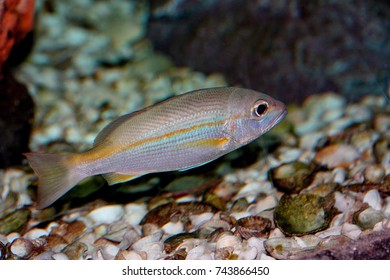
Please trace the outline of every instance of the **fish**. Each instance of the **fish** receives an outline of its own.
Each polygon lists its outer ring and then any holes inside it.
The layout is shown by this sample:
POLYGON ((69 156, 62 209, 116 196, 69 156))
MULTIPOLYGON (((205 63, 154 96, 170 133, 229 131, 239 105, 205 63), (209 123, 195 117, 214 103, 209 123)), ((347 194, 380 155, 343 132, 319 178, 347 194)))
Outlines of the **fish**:
POLYGON ((156 104, 134 112, 121 116, 106 126, 97 136, 91 149, 80 153, 61 154, 39 153, 31 152, 23 154, 27 157, 28 162, 38 178, 37 210, 46 208, 83 180, 91 176, 102 175, 109 185, 125 182, 150 173, 174 171, 183 171, 203 165, 253 141, 268 131, 282 120, 287 114, 286 106, 281 102, 265 94, 249 89, 233 87, 216 87, 197 90, 178 95, 156 104))

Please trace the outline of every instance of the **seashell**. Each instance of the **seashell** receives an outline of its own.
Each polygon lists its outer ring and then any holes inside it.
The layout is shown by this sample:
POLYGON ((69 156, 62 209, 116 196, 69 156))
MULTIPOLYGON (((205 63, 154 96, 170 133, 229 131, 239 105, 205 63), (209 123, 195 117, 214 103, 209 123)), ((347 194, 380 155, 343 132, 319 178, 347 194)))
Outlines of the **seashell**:
POLYGON ((360 236, 362 232, 362 231, 358 225, 348 223, 344 223, 341 227, 341 234, 342 234, 353 240, 357 240, 360 236))
POLYGON ((384 178, 386 174, 385 172, 386 172, 383 166, 378 164, 376 165, 371 165, 367 166, 364 172, 365 181, 369 183, 381 183, 384 178))
POLYGON ((272 224, 270 220, 267 219, 260 216, 250 216, 248 217, 242 218, 237 221, 236 225, 236 229, 239 234, 245 239, 248 239, 252 237, 268 237, 272 224))
POLYGON ((329 168, 342 167, 347 168, 355 162, 360 156, 360 155, 354 146, 346 144, 335 144, 325 147, 318 151, 314 159, 316 163, 323 165, 329 168))
POLYGON ((109 224, 119 220, 122 218, 125 212, 123 206, 119 205, 108 205, 92 210, 86 217, 93 221, 93 223, 97 225, 102 224, 109 224))
POLYGON ((248 208, 249 204, 245 197, 242 197, 234 201, 231 207, 230 211, 233 212, 239 212, 244 211, 248 208))
POLYGON ((226 247, 230 247, 233 248, 233 252, 235 250, 239 250, 241 247, 241 239, 229 232, 224 232, 217 238, 216 245, 216 250, 221 249, 226 247))
POLYGON ((302 235, 308 233, 313 233, 327 228, 331 220, 332 208, 334 204, 334 199, 331 197, 324 198, 316 195, 306 194, 294 195, 296 196, 283 195, 274 211, 274 220, 277 227, 284 233, 288 235, 302 235))
POLYGON ((160 227, 169 222, 173 217, 181 221, 185 224, 188 220, 190 216, 199 214, 207 212, 217 212, 217 209, 207 204, 199 202, 183 202, 179 203, 170 203, 159 206, 153 209, 142 219, 141 224, 152 223, 157 225, 160 227))
POLYGON ((175 250, 184 240, 189 239, 193 239, 198 237, 198 233, 197 232, 193 232, 191 233, 180 233, 172 236, 168 238, 164 241, 164 248, 165 250, 168 254, 175 250))
POLYGON ((370 207, 378 211, 380 211, 382 207, 382 203, 380 195, 378 190, 374 189, 373 189, 371 190, 370 190, 364 195, 363 202, 367 203, 370 207))
POLYGON ((274 186, 279 190, 283 192, 292 193, 296 193, 310 185, 314 177, 315 165, 311 164, 307 164, 299 161, 294 161, 294 162, 283 164, 277 167, 270 169, 269 176, 274 186))

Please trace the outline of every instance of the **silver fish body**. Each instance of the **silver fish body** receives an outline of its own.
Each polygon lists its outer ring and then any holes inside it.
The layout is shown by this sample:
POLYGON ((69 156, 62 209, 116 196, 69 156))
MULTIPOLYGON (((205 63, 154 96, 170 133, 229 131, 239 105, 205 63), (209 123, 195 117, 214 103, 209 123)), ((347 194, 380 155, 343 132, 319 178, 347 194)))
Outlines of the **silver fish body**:
POLYGON ((30 153, 26 154, 30 164, 39 177, 38 204, 40 208, 48 206, 84 178, 102 173, 110 185, 130 180, 149 173, 189 169, 209 162, 254 140, 269 130, 283 119, 287 112, 284 104, 264 94, 252 90, 239 88, 228 87, 205 89, 199 90, 176 96, 147 108, 121 117, 110 124, 99 133, 92 149, 80 154, 60 155, 30 153))

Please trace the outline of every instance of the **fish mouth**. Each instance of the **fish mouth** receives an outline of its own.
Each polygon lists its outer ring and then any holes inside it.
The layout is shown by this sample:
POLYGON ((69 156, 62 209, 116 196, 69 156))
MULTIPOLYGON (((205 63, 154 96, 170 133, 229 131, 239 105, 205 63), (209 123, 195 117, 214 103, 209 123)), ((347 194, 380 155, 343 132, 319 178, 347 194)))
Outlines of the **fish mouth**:
POLYGON ((272 123, 271 127, 273 127, 283 120, 287 114, 288 112, 286 108, 284 108, 276 117, 272 123))

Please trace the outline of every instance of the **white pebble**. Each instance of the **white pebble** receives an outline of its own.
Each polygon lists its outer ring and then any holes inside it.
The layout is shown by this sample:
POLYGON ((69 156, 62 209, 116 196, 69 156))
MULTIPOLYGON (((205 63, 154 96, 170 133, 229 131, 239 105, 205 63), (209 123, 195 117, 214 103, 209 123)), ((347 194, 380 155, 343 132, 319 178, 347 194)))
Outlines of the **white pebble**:
POLYGON ((7 235, 8 242, 12 243, 15 239, 20 238, 21 236, 20 234, 16 232, 13 232, 7 235))
POLYGON ((341 234, 342 234, 354 240, 357 240, 360 236, 362 232, 362 231, 359 226, 355 225, 356 224, 344 223, 342 226, 341 230, 341 234))
POLYGON ((370 207, 378 211, 380 211, 382 207, 381 204, 381 198, 378 190, 376 189, 374 189, 369 191, 364 195, 363 202, 367 203, 370 207))
POLYGON ((31 241, 23 238, 19 238, 14 240, 11 246, 11 252, 15 255, 22 258, 27 257, 31 252, 33 248, 31 241))
POLYGON ((125 220, 131 225, 138 225, 141 221, 143 217, 147 214, 147 206, 146 204, 134 203, 130 203, 125 205, 125 220))
POLYGON ((238 259, 241 260, 254 260, 256 257, 258 253, 256 248, 254 247, 250 247, 245 250, 242 250, 238 255, 238 259))
POLYGON ((184 231, 184 226, 182 222, 169 222, 162 227, 166 234, 172 235, 180 233, 184 231))
POLYGON ((365 179, 370 182, 375 183, 380 183, 383 179, 385 176, 385 168, 380 165, 369 165, 365 170, 364 175, 365 179))
POLYGON ((196 215, 192 215, 189 217, 192 225, 193 225, 193 227, 197 228, 202 224, 205 222, 211 220, 214 215, 214 214, 210 212, 206 212, 201 214, 196 215))
POLYGON ((45 236, 49 235, 48 234, 47 230, 44 229, 34 228, 23 235, 24 238, 32 240, 37 239, 40 237, 45 236))
POLYGON ((69 260, 68 256, 66 254, 62 253, 56 253, 52 255, 52 258, 55 260, 69 260))
POLYGON ((265 210, 268 210, 274 208, 277 204, 278 201, 277 200, 274 196, 270 195, 268 196, 267 196, 263 199, 259 200, 256 204, 255 210, 257 214, 265 210))
POLYGON ((220 236, 217 241, 216 244, 216 248, 217 250, 222 248, 229 247, 233 247, 235 251, 241 247, 241 243, 238 237, 233 235, 227 234, 223 234, 225 235, 220 236))
POLYGON ((87 216, 89 218, 96 224, 108 224, 112 223, 121 219, 124 214, 124 210, 122 206, 120 205, 107 205, 109 206, 104 206, 96 209, 90 212, 87 216))

